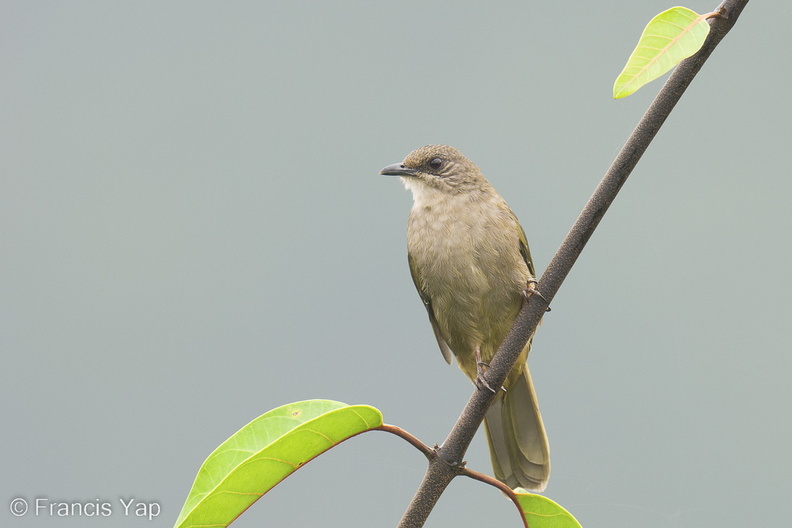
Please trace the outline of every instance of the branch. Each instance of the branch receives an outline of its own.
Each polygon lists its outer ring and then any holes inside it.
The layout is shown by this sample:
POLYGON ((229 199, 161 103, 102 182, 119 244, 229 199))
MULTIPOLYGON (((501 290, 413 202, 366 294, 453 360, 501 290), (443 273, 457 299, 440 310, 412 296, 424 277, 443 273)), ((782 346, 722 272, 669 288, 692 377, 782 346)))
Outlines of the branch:
POLYGON ((436 451, 425 444, 416 437, 400 427, 387 424, 384 424, 374 429, 393 434, 402 438, 419 450, 430 460, 436 457, 436 451))
POLYGON ((470 478, 477 480, 495 487, 505 494, 512 502, 518 510, 520 517, 523 522, 524 528, 529 528, 525 519, 522 508, 513 490, 507 485, 488 475, 467 468, 463 468, 460 474, 464 475, 470 478))
MULTIPOLYGON (((536 286, 541 295, 532 295, 523 306, 514 324, 485 373, 486 382, 493 387, 501 386, 528 340, 532 336, 548 305, 552 300, 605 213, 652 140, 688 86, 715 48, 736 22, 748 0, 725 0, 716 10, 720 15, 709 19, 711 30, 706 41, 699 52, 679 64, 648 109, 628 139, 567 235, 536 286)), ((437 451, 438 457, 431 460, 426 475, 399 524, 399 528, 418 528, 422 526, 445 488, 460 471, 463 457, 495 395, 486 390, 475 390, 449 435, 437 451)))

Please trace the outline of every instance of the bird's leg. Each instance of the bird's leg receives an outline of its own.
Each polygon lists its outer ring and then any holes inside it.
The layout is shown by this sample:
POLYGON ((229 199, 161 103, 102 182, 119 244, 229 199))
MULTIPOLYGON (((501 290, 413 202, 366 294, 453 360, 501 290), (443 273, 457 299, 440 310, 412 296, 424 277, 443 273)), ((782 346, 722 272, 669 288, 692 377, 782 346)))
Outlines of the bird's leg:
POLYGON ((489 366, 489 364, 481 360, 480 348, 476 347, 475 355, 477 370, 477 375, 474 381, 474 383, 479 390, 485 388, 494 394, 496 392, 488 383, 483 377, 486 370, 489 366))
POLYGON ((546 298, 536 289, 536 285, 539 281, 534 277, 530 277, 527 281, 526 288, 522 292, 523 302, 527 302, 532 295, 536 295, 540 298, 547 304, 546 311, 551 311, 549 304, 546 298))

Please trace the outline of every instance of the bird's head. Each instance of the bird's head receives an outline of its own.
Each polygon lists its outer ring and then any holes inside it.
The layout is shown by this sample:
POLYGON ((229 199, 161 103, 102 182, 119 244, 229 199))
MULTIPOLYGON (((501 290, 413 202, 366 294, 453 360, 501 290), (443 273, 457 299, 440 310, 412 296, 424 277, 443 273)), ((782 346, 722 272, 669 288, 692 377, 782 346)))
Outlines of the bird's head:
POLYGON ((411 190, 417 200, 419 196, 436 191, 451 195, 485 190, 491 187, 476 165, 455 148, 445 145, 428 145, 414 150, 400 163, 393 164, 383 168, 380 174, 400 176, 406 187, 411 190))

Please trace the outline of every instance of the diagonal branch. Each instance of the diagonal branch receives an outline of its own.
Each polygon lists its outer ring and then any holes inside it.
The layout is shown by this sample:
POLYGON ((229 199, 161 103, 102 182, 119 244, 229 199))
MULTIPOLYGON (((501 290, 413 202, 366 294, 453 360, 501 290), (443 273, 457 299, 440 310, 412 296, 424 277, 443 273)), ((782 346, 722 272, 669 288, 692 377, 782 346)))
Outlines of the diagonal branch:
MULTIPOLYGON (((535 330, 548 304, 552 300, 608 208, 656 134, 688 86, 715 48, 736 22, 748 0, 725 0, 716 11, 721 15, 709 19, 711 30, 706 41, 699 52, 678 65, 634 130, 591 197, 548 266, 537 286, 542 295, 533 295, 524 304, 512 328, 486 371, 486 381, 491 386, 500 387, 528 340, 535 330)), ((422 526, 445 488, 459 471, 465 453, 495 395, 485 390, 475 390, 444 443, 437 451, 438 457, 431 459, 426 475, 399 524, 399 528, 418 528, 422 526)))

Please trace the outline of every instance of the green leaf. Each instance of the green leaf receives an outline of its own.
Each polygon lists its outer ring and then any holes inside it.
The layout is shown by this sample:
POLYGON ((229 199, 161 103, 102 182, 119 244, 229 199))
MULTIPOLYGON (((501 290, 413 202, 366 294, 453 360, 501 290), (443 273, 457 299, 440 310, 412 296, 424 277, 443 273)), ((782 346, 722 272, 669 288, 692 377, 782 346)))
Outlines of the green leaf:
POLYGON ((625 97, 635 92, 642 86, 664 74, 684 59, 696 53, 702 46, 711 28, 706 21, 707 15, 700 15, 689 9, 682 7, 674 7, 654 17, 645 28, 625 67, 614 83, 613 96, 616 100, 625 97))
POLYGON ((175 526, 181 528, 202 526, 223 527, 228 525, 265 493, 307 462, 346 439, 382 425, 382 415, 376 408, 362 405, 351 406, 338 402, 326 400, 310 400, 289 404, 267 412, 242 428, 211 453, 199 470, 175 526))
POLYGON ((525 521, 530 528, 582 528, 576 519, 565 509, 553 501, 543 496, 528 493, 518 487, 515 492, 523 514, 525 521))

